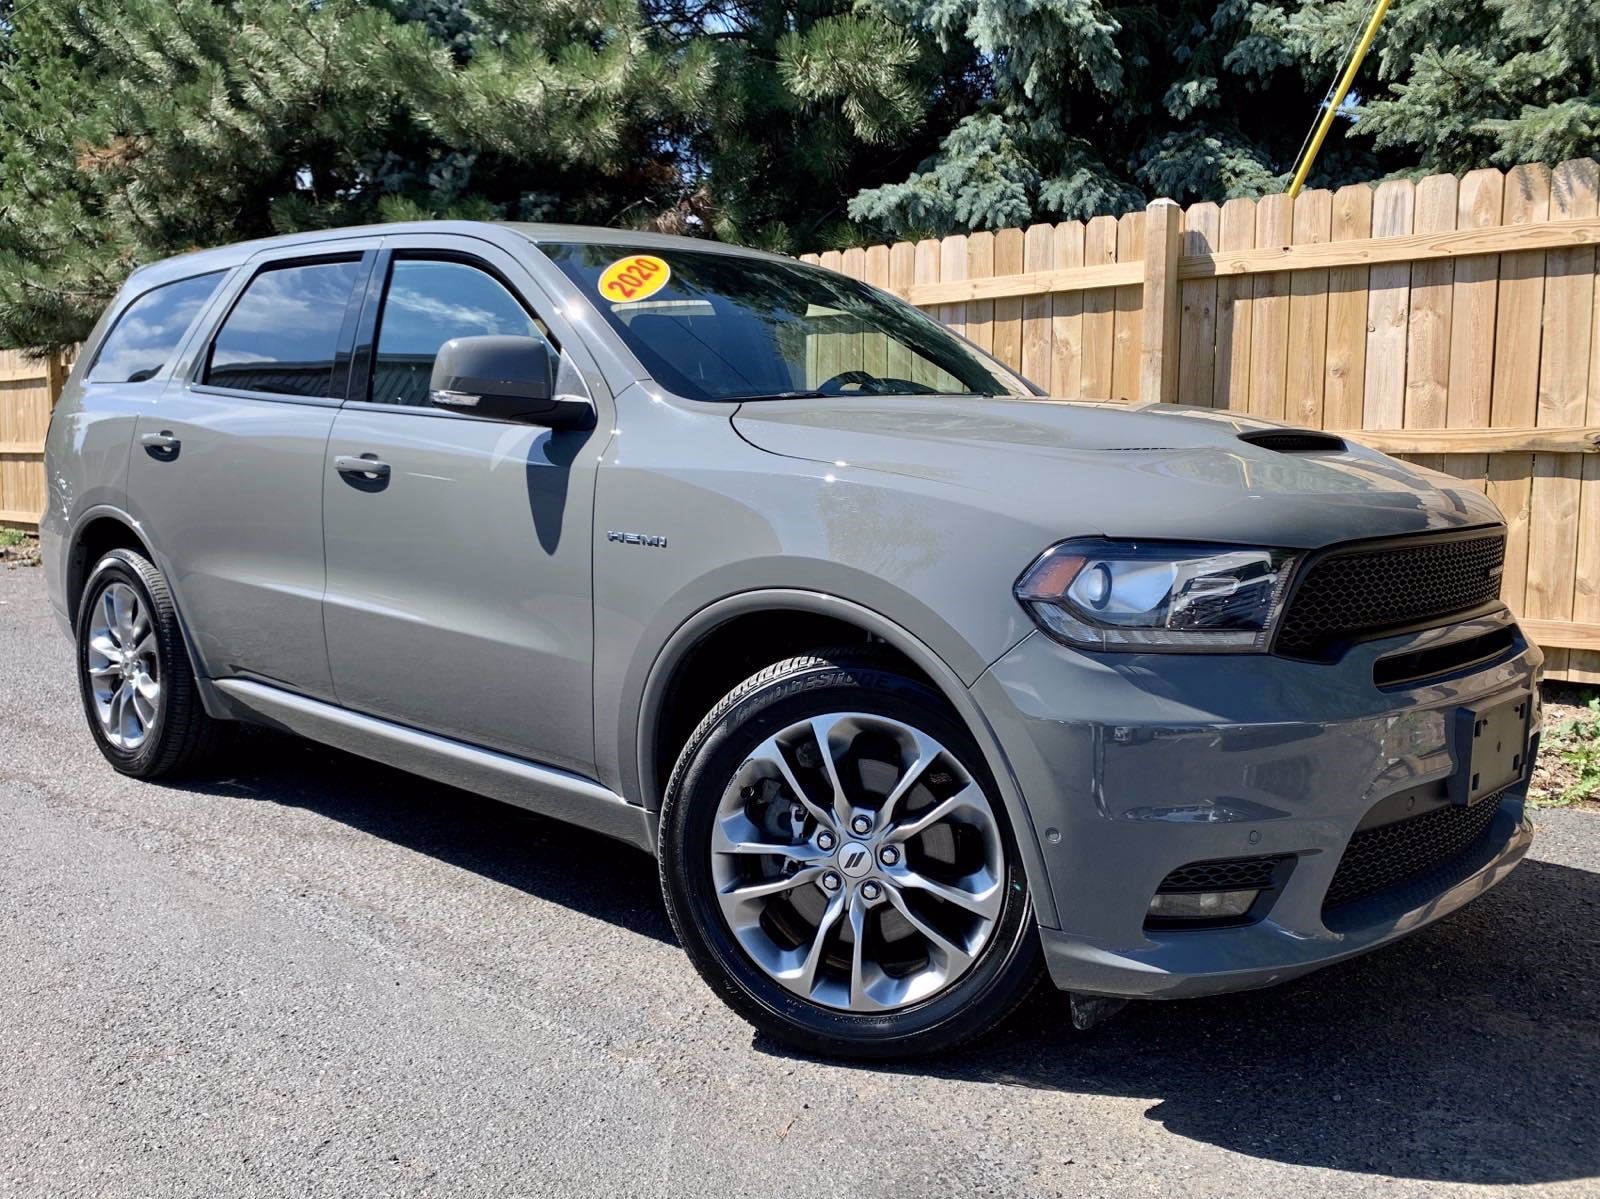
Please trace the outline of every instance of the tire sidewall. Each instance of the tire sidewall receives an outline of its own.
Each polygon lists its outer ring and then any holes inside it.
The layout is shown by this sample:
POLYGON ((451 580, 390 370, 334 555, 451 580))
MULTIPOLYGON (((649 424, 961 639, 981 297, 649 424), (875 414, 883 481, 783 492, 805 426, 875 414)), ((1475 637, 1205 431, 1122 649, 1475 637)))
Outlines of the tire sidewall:
POLYGON ((112 550, 96 564, 85 583, 78 611, 75 634, 78 684, 87 722, 100 751, 118 771, 139 776, 148 772, 161 755, 171 733, 169 710, 173 688, 169 685, 179 667, 188 664, 174 662, 174 654, 184 652, 172 645, 173 623, 169 614, 158 604, 144 573, 156 571, 153 565, 128 550, 112 550), (157 705, 156 730, 136 751, 124 750, 109 741, 101 725, 88 673, 88 639, 94 611, 104 591, 114 582, 131 586, 148 614, 155 635, 161 687, 157 705))
POLYGON ((664 887, 673 920, 695 965, 736 1009, 761 1028, 810 1048, 861 1055, 901 1056, 941 1048, 982 1031, 1007 1013, 1033 976, 1037 949, 1031 906, 1013 835, 986 764, 969 733, 930 689, 894 673, 844 664, 821 663, 783 674, 754 689, 693 735, 674 771, 663 809, 660 846, 664 887), (710 836, 722 794, 737 768, 760 741, 797 721, 835 711, 858 711, 902 721, 940 740, 984 790, 999 828, 1005 855, 1004 901, 993 932, 976 961, 954 984, 928 1000, 886 1013, 854 1014, 811 1003, 783 987, 750 959, 723 920, 711 871, 710 836))

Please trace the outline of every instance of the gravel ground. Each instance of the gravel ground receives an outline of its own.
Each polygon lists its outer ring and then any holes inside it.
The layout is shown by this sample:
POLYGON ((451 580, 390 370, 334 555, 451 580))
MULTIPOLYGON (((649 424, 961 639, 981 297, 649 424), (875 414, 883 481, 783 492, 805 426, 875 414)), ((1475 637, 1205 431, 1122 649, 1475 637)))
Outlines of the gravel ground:
POLYGON ((1091 1034, 1073 1033, 1061 998, 1043 992, 995 1038, 943 1061, 870 1069, 800 1060, 761 1040, 709 996, 672 940, 648 859, 597 837, 295 740, 251 737, 203 784, 145 785, 115 776, 92 749, 70 676, 70 650, 46 610, 39 571, 0 570, 0 931, 0 1195, 948 1195, 1433 1195, 1513 1187, 1539 1194, 1600 1194, 1600 815, 1542 811, 1534 856, 1499 890, 1398 946, 1264 993, 1131 1008, 1091 1034))

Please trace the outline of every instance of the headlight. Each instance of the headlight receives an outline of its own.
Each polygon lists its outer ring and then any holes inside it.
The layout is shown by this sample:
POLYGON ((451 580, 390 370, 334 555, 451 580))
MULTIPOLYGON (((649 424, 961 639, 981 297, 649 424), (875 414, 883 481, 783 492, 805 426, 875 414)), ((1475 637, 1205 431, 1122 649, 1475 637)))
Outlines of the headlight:
POLYGON ((1242 652, 1265 651, 1298 555, 1284 550, 1195 543, 1118 541, 1085 539, 1062 542, 1046 551, 1017 581, 1015 594, 1045 631, 1071 645, 1100 650, 1176 650, 1242 652))

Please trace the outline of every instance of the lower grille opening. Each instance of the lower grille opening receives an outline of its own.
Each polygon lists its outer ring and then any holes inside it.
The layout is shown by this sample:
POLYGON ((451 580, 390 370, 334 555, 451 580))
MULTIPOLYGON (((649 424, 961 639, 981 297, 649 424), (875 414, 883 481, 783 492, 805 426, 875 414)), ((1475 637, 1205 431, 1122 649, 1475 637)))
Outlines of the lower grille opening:
POLYGON ((1467 854, 1484 837, 1499 810, 1505 791, 1487 796, 1469 807, 1448 805, 1417 816, 1359 831, 1349 841, 1322 905, 1324 916, 1340 907, 1371 896, 1433 871, 1467 854))
POLYGON ((1295 858, 1281 855, 1201 861, 1188 864, 1169 873, 1158 888, 1144 923, 1147 929, 1213 928, 1252 923, 1266 914, 1283 885, 1295 858))
POLYGON ((1380 689, 1391 689, 1439 677, 1472 666, 1483 664, 1510 651, 1516 643, 1515 631, 1510 625, 1484 634, 1413 652, 1395 655, 1378 660, 1373 667, 1374 682, 1380 689))

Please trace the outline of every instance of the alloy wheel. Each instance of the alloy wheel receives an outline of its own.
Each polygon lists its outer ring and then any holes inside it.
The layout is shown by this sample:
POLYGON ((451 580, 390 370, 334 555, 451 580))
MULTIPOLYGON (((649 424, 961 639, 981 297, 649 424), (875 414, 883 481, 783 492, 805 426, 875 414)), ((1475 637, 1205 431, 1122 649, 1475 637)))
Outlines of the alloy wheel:
POLYGON ((747 756, 722 794, 710 841, 712 875, 722 916, 745 953, 771 978, 814 1004, 855 1013, 892 1011, 930 999, 956 982, 976 960, 993 933, 1003 905, 1004 841, 983 788, 943 744, 906 723, 874 714, 842 711, 797 722, 766 739, 747 756))
POLYGON ((134 588, 123 582, 113 582, 96 596, 90 622, 85 662, 95 713, 105 737, 115 748, 135 752, 155 733, 160 717, 161 677, 156 633, 150 614, 134 588))

